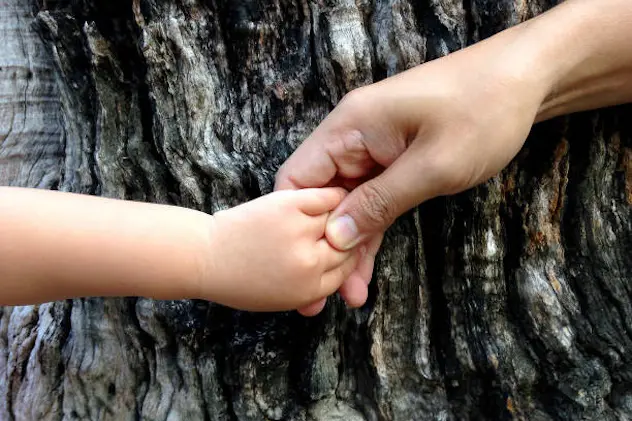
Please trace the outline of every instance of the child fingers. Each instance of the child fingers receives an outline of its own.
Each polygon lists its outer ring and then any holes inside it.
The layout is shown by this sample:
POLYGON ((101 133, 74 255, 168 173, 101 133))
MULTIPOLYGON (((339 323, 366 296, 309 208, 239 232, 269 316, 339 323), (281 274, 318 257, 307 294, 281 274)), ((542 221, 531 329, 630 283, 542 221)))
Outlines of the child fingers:
POLYGON ((318 250, 321 260, 324 264, 322 268, 325 272, 329 271, 339 266, 351 258, 354 258, 358 262, 358 257, 353 255, 358 254, 356 250, 342 251, 333 248, 325 238, 321 238, 317 244, 318 250))
POLYGON ((359 252, 354 252, 348 259, 338 266, 324 273, 321 278, 321 291, 324 296, 328 296, 337 291, 345 280, 347 280, 354 271, 358 263, 359 257, 359 252))
POLYGON ((317 238, 315 239, 322 239, 326 240, 325 236, 325 232, 327 221, 330 213, 324 213, 317 216, 312 216, 308 217, 309 219, 308 226, 311 234, 317 238))
POLYGON ((333 187, 328 188, 316 188, 299 190, 295 192, 298 202, 297 207, 306 214, 312 216, 316 216, 327 213, 335 209, 342 201, 346 197, 347 193, 343 188, 333 187))
POLYGON ((326 304, 326 298, 322 298, 321 300, 304 307, 297 310, 299 313, 305 317, 312 317, 318 315, 324 308, 326 304))

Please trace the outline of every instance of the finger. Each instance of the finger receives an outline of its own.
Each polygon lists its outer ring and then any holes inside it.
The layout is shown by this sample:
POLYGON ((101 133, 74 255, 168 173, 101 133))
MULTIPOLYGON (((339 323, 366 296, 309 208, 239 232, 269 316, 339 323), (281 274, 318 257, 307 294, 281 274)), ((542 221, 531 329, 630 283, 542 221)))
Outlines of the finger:
POLYGON ((326 153, 323 145, 318 143, 318 139, 312 134, 284 163, 279 169, 276 175, 274 190, 293 190, 311 187, 321 187, 327 185, 330 180, 334 177, 337 171, 337 167, 331 157, 326 153))
POLYGON ((328 188, 312 188, 300 190, 293 193, 297 202, 297 207, 306 214, 312 216, 318 216, 334 210, 342 201, 347 196, 347 191, 342 188, 334 187, 328 188))
POLYGON ((355 272, 366 285, 370 284, 373 274, 375 259, 381 245, 385 233, 380 233, 372 237, 371 237, 366 245, 362 246, 360 260, 355 272))
POLYGON ((383 166, 376 165, 375 167, 369 170, 363 175, 357 178, 347 178, 339 176, 335 176, 328 184, 327 187, 344 187, 348 192, 352 190, 371 179, 381 174, 384 170, 383 166))
POLYGON ((423 163, 423 155, 409 149, 380 175, 359 186, 349 194, 331 215, 326 228, 326 236, 332 245, 342 250, 347 250, 364 241, 371 236, 384 231, 403 213, 431 197, 431 191, 430 184, 435 181, 424 177, 423 163))
POLYGON ((361 254, 358 266, 348 279, 344 281, 339 291, 341 296, 350 308, 358 308, 365 304, 368 294, 368 286, 372 278, 375 259, 377 253, 381 245, 383 238, 383 233, 381 233, 370 239, 369 243, 365 246, 365 250, 361 254))
POLYGON ((308 306, 297 310, 300 314, 306 317, 312 317, 318 315, 324 308, 326 304, 327 299, 323 297, 323 299, 308 306))
POLYGON ((324 263, 323 270, 326 272, 334 269, 338 267, 348 260, 355 256, 353 254, 359 254, 359 252, 355 250, 345 251, 341 251, 333 248, 325 238, 323 238, 318 241, 318 252, 321 257, 321 261, 324 263))
MULTIPOLYGON (((358 250, 359 254, 358 258, 359 262, 355 270, 343 284, 339 290, 340 294, 349 307, 355 308, 364 305, 368 292, 364 291, 371 280, 371 276, 373 269, 373 262, 376 254, 382 242, 383 235, 381 234, 371 240, 366 247, 364 252, 358 250), (352 285, 347 285, 350 281, 352 285), (350 279, 354 277, 354 274, 356 279, 350 279)), ((298 309, 299 313, 306 317, 313 317, 320 313, 325 307, 328 299, 324 298, 323 299, 308 306, 298 309)), ((330 248, 328 242, 326 247, 330 248)))
POLYGON ((368 286, 364 279, 359 274, 356 269, 343 283, 339 290, 340 295, 345 301, 348 307, 353 308, 358 308, 364 305, 368 297, 368 286))
MULTIPOLYGON (((342 285, 339 292, 349 307, 354 308, 361 307, 365 303, 368 296, 368 290, 367 286, 371 280, 374 258, 381 244, 383 233, 371 239, 364 251, 358 249, 358 264, 356 268, 342 285)), ((324 308, 326 304, 326 298, 298 310, 299 313, 306 317, 312 317, 320 313, 324 308)))
POLYGON ((364 143, 362 134, 347 123, 345 128, 338 127, 341 123, 332 114, 318 127, 278 170, 275 181, 275 190, 298 189, 314 187, 322 187, 330 184, 336 176, 352 179, 365 175, 375 167, 375 162, 369 153, 364 143))
POLYGON ((358 275, 362 278, 364 282, 368 285, 371 281, 373 273, 375 260, 377 254, 381 246, 384 236, 383 232, 371 238, 366 246, 366 250, 362 255, 357 270, 358 275))
POLYGON ((351 275, 357 266, 360 257, 360 253, 356 251, 346 260, 338 266, 326 272, 321 278, 321 292, 322 296, 326 297, 337 291, 345 280, 351 275))

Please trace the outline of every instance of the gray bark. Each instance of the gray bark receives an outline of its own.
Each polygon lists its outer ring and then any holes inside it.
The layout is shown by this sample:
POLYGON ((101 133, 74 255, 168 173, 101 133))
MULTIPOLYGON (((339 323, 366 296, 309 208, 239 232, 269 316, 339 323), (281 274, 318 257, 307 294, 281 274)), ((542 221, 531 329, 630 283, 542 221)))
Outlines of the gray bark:
MULTIPOLYGON (((535 127, 523 151, 501 175, 466 193, 431 201, 405 215, 389 230, 378 259, 367 305, 359 310, 347 310, 339 299, 331 300, 323 314, 310 320, 293 313, 249 315, 203 301, 164 302, 145 299, 80 299, 37 306, 0 309, 0 420, 348 420, 632 420, 632 283, 631 238, 632 166, 630 108, 620 107, 562 118, 535 127)), ((276 169, 347 92, 463 47, 531 17, 553 5, 549 0, 374 0, 234 0, 38 0, 2 0, 0 8, 0 183, 178 205, 214 212, 270 192, 276 169)))

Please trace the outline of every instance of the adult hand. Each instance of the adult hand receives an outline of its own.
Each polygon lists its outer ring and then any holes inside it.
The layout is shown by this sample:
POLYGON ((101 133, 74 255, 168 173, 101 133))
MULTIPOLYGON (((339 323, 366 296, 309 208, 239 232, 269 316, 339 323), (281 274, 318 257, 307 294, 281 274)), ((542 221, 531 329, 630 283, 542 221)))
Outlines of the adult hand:
MULTIPOLYGON (((398 216, 426 200, 437 196, 458 193, 484 181, 504 168, 521 148, 534 122, 567 112, 620 102, 631 96, 630 55, 616 52, 630 50, 614 35, 628 31, 632 8, 627 1, 609 0, 612 7, 607 9, 592 2, 577 0, 569 2, 538 18, 510 29, 475 45, 348 94, 333 111, 285 163, 277 174, 276 189, 292 189, 333 185, 353 189, 329 218, 326 234, 331 244, 343 251, 362 244, 363 256, 357 269, 343 285, 339 292, 351 307, 359 306, 365 302, 374 259, 385 231, 398 216), (584 28, 588 24, 605 29, 598 31, 604 42, 576 42, 587 34, 584 28), (612 54, 606 61, 604 48, 612 54)), ((324 300, 300 310, 303 315, 314 315, 322 309, 324 300)))
MULTIPOLYGON (((346 96, 333 111, 282 166, 277 174, 276 189, 289 189, 335 185, 353 189, 332 214, 327 226, 327 238, 337 249, 346 250, 360 244, 366 248, 358 268, 339 291, 351 308, 365 303, 375 257, 385 231, 398 216, 424 201, 436 196, 457 193, 485 180, 503 168, 517 152, 525 140, 546 92, 532 73, 525 72, 525 61, 503 42, 491 42, 467 49, 425 64, 375 84, 355 90, 346 96)), ((323 301, 300 311, 306 315, 317 314, 324 305, 323 301)))

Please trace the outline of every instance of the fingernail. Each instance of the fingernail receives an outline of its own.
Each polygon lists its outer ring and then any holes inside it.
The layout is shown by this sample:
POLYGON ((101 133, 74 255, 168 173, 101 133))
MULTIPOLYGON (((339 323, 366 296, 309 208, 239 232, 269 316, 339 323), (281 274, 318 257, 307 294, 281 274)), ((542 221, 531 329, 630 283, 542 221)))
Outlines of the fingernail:
POLYGON ((348 215, 344 215, 337 218, 328 224, 327 229, 327 237, 333 244, 335 246, 343 250, 347 250, 353 247, 357 244, 359 238, 357 226, 352 217, 348 215))

